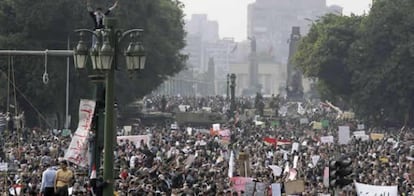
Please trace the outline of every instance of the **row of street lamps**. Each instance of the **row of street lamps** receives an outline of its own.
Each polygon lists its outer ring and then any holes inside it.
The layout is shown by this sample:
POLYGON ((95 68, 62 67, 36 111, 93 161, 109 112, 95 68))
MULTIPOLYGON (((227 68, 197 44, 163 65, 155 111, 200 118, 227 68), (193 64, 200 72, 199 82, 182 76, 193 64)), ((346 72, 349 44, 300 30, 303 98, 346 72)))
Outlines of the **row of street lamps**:
MULTIPOLYGON (((124 53, 127 71, 132 71, 144 69, 146 57, 141 37, 143 30, 141 29, 132 29, 124 32, 115 29, 116 24, 116 20, 107 16, 104 20, 105 29, 93 31, 86 29, 74 30, 80 34, 80 39, 74 51, 74 61, 77 69, 85 69, 89 58, 91 58, 94 75, 95 78, 105 78, 106 87, 105 88, 105 106, 104 139, 104 157, 103 178, 105 182, 109 182, 108 186, 104 187, 103 194, 105 196, 112 196, 114 193, 114 140, 116 131, 114 115, 114 89, 115 71, 118 65, 118 56, 121 52, 119 46, 127 36, 130 36, 131 41, 124 53), (93 47, 89 50, 83 38, 85 33, 90 33, 93 37, 93 47)), ((93 148, 96 148, 97 141, 96 138, 100 133, 97 128, 95 135, 94 144, 93 148)), ((100 152, 96 150, 94 151, 99 155, 92 155, 91 158, 94 159, 99 156, 100 152)), ((99 164, 96 159, 91 161, 95 164, 99 164)))

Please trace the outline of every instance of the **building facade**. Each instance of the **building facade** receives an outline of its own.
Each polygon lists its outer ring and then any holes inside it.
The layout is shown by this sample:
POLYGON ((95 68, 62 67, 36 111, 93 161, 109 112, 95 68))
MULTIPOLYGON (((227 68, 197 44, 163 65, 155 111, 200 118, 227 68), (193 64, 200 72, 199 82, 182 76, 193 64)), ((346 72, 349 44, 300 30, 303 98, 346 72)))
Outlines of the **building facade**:
MULTIPOLYGON (((271 63, 261 63, 258 67, 258 82, 261 86, 261 93, 265 95, 279 94, 281 91, 281 86, 285 86, 286 76, 286 69, 284 69, 285 65, 281 64, 271 63)), ((230 64, 230 72, 236 74, 236 96, 242 96, 244 90, 250 88, 250 66, 248 62, 244 63, 234 63, 230 64)))
POLYGON ((312 23, 322 16, 328 13, 333 13, 342 14, 342 8, 338 6, 332 6, 328 7, 325 0, 258 0, 248 6, 248 22, 247 33, 249 37, 255 37, 257 41, 257 47, 258 57, 262 53, 272 53, 273 60, 280 63, 286 63, 288 59, 289 43, 289 37, 293 26, 297 26, 300 27, 302 35, 306 35, 310 28, 312 23))

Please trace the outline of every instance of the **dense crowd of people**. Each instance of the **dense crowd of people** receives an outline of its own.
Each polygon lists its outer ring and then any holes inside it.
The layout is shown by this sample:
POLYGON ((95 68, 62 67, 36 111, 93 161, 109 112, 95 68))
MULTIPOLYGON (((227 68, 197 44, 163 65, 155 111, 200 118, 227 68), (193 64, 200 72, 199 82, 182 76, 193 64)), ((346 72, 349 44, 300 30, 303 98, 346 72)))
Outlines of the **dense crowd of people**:
MULTIPOLYGON (((255 180, 253 182, 269 187, 275 183, 282 184, 281 191, 285 191, 284 183, 293 180, 303 180, 305 189, 299 195, 313 195, 334 193, 324 184, 324 169, 329 166, 329 162, 342 156, 351 157, 353 172, 350 178, 361 183, 383 186, 397 185, 399 195, 412 195, 414 188, 414 163, 410 149, 414 140, 414 132, 410 129, 362 127, 363 123, 353 119, 338 118, 337 111, 320 104, 302 103, 305 112, 297 112, 297 105, 275 97, 267 99, 241 98, 236 100, 238 114, 236 119, 229 115, 230 102, 223 97, 189 97, 151 96, 143 99, 144 110, 171 112, 177 112, 179 105, 187 105, 186 112, 200 112, 207 107, 213 112, 221 113, 230 117, 227 123, 220 125, 219 131, 229 130, 231 135, 229 140, 207 127, 192 127, 180 126, 172 128, 161 123, 150 126, 139 125, 133 128, 129 135, 147 135, 150 139, 147 143, 143 141, 123 141, 116 146, 115 155, 116 174, 115 189, 118 195, 237 195, 231 177, 245 176, 255 180), (352 137, 348 144, 338 144, 338 126, 349 126, 351 133, 364 130, 366 134, 375 133, 384 136, 376 140, 352 137), (264 115, 257 117, 258 112, 252 115, 247 110, 260 107, 260 105, 272 106, 273 110, 270 116, 264 115), (239 167, 240 154, 248 154, 248 169, 239 167), (333 136, 334 141, 325 143, 320 140, 324 136, 333 136), (284 141, 284 144, 270 143, 264 138, 272 138, 278 141, 284 141), (273 165, 284 169, 281 173, 274 172, 273 165), (315 127, 313 123, 325 121, 322 127, 315 127), (300 144, 292 150, 294 143, 300 144), (233 159, 235 164, 229 164, 233 159)), ((2 149, 0 153, 1 162, 8 163, 8 171, 3 171, 4 181, 0 180, 0 191, 15 195, 17 187, 21 189, 20 195, 36 195, 40 193, 42 174, 48 167, 61 163, 72 137, 58 130, 45 131, 34 128, 25 128, 18 132, 2 130, 1 135, 2 149)), ((74 171, 74 180, 71 186, 72 195, 87 195, 91 193, 89 170, 70 163, 69 168, 74 171)), ((342 195, 356 195, 355 187, 352 183, 340 189, 342 195)), ((255 195, 271 195, 271 189, 264 191, 257 187, 255 195)), ((97 179, 101 179, 101 173, 99 169, 97 179)))

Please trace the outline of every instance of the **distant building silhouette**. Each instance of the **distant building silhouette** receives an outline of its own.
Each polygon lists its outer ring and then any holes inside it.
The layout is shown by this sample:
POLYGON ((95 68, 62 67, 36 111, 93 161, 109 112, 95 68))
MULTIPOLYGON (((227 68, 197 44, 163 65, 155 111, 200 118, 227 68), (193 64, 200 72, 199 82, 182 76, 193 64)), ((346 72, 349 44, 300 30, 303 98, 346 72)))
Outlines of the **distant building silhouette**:
POLYGON ((248 22, 247 33, 249 37, 255 37, 257 41, 257 52, 259 57, 263 53, 272 53, 273 59, 277 62, 286 63, 288 59, 289 44, 288 43, 292 27, 296 26, 300 27, 302 34, 306 35, 310 28, 312 21, 316 21, 320 17, 328 13, 342 14, 342 8, 338 6, 326 6, 326 0, 256 0, 256 2, 249 5, 248 8, 248 22))

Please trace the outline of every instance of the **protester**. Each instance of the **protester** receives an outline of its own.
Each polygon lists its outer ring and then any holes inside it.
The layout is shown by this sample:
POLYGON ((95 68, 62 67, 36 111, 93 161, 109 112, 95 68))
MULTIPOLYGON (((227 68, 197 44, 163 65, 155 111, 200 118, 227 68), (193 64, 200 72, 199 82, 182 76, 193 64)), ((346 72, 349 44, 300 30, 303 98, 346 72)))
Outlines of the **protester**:
POLYGON ((104 27, 103 20, 105 16, 106 16, 118 6, 118 1, 114 1, 116 2, 109 8, 104 12, 101 7, 96 8, 95 12, 90 2, 90 0, 87 0, 87 9, 90 15, 93 20, 94 24, 94 30, 96 30, 103 29, 104 27))
POLYGON ((67 167, 67 162, 65 161, 61 161, 60 165, 60 169, 56 172, 55 184, 54 189, 55 187, 55 192, 57 196, 68 196, 69 194, 68 189, 69 191, 69 186, 73 185, 72 184, 73 178, 73 172, 69 169, 67 167))
POLYGON ((54 167, 50 167, 50 165, 48 164, 43 164, 48 168, 43 172, 42 176, 41 187, 40 189, 43 196, 54 196, 55 192, 55 188, 54 188, 56 176, 56 168, 54 167))

